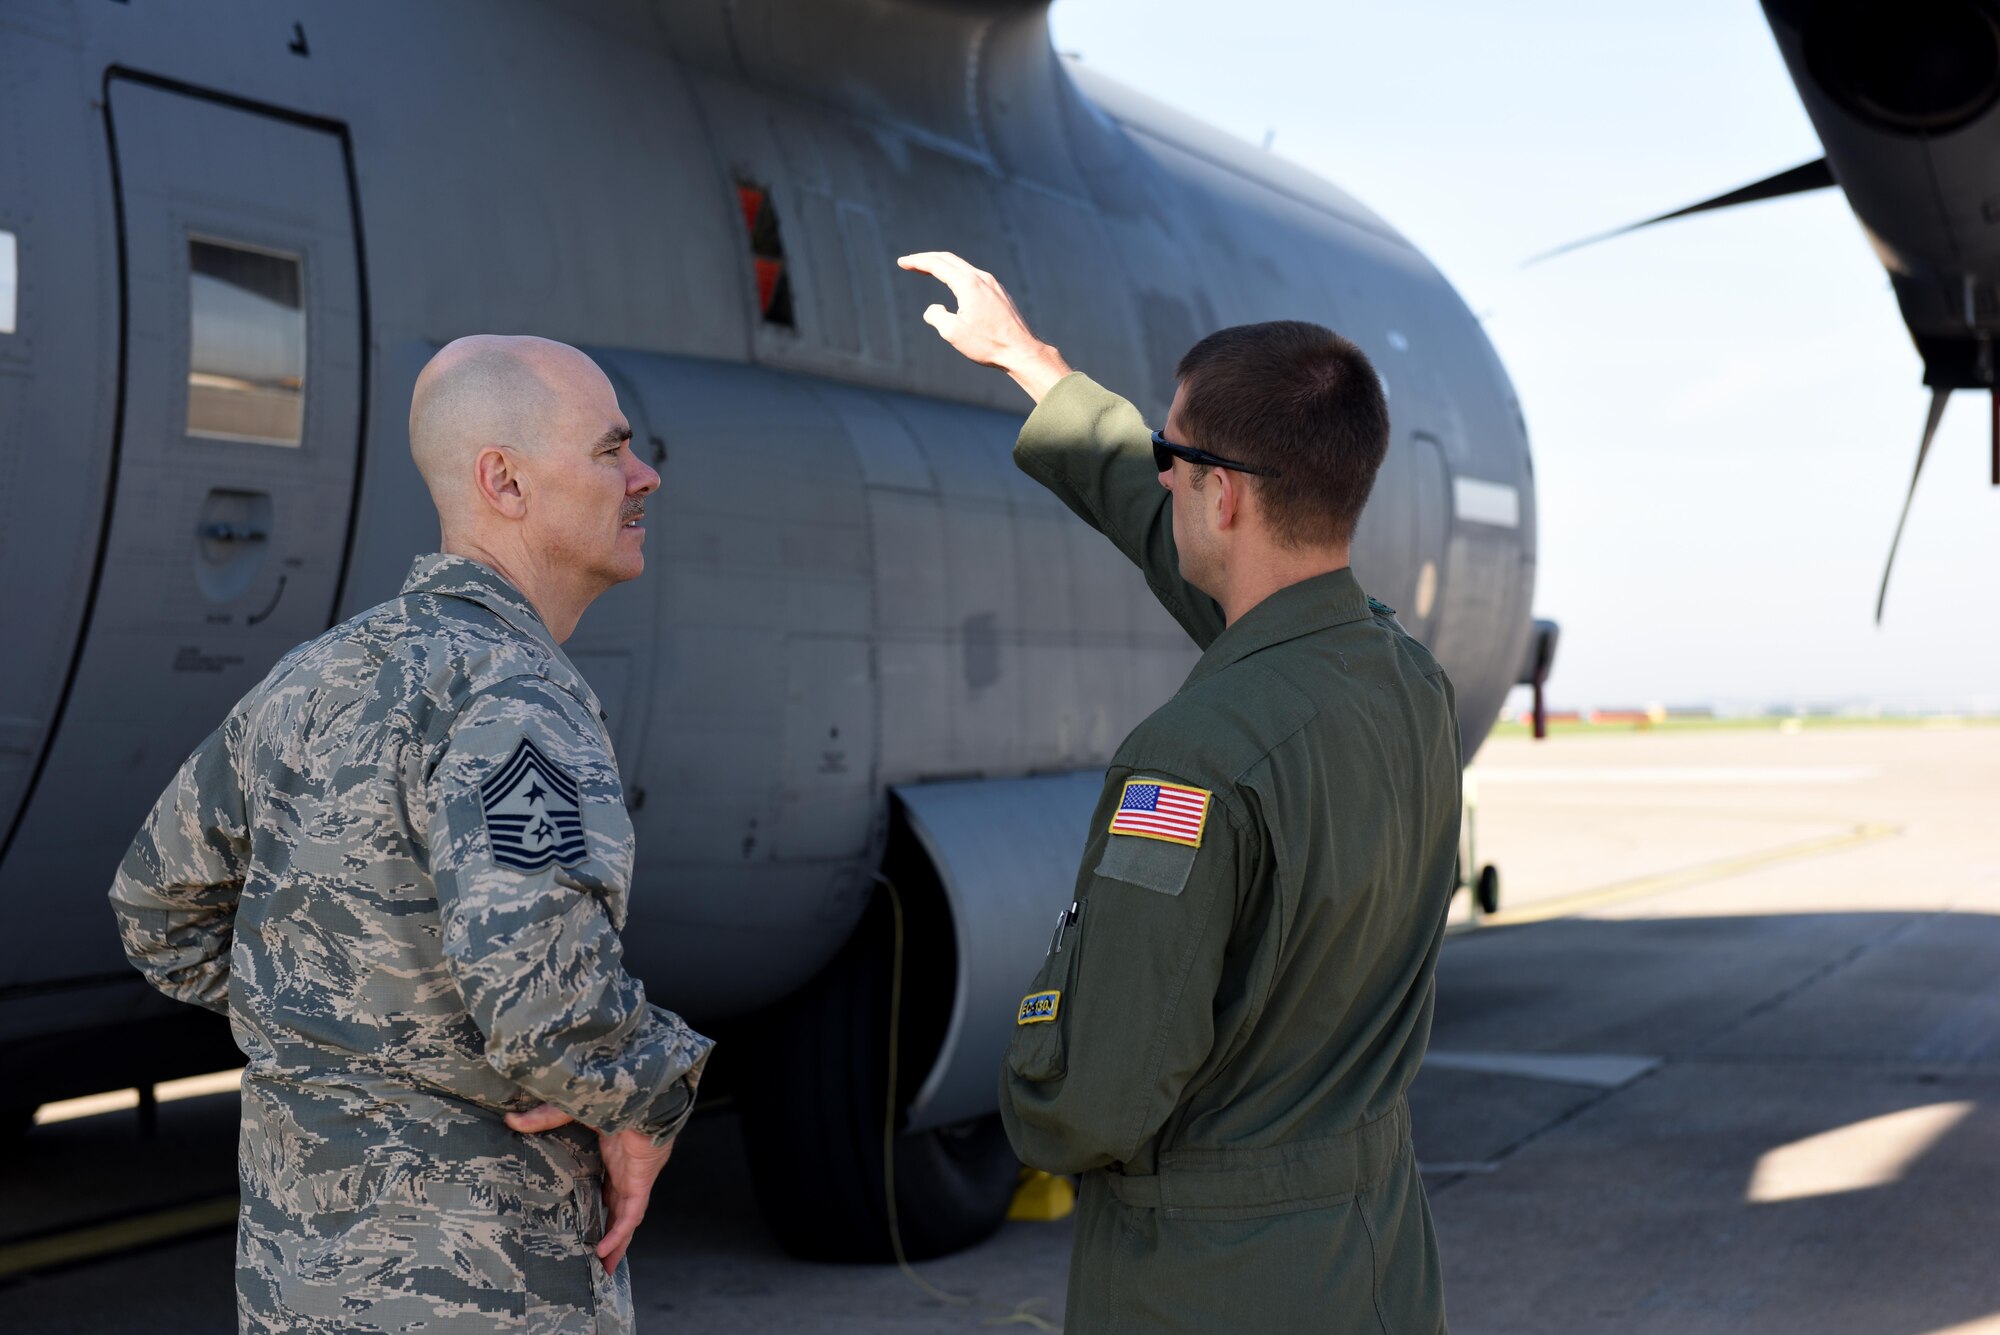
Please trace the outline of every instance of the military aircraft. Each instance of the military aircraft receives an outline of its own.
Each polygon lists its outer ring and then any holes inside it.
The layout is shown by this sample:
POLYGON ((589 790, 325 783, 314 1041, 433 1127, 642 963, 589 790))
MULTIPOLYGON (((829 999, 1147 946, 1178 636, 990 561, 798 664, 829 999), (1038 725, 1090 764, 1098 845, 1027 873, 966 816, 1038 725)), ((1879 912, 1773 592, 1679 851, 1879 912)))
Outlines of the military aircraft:
MULTIPOLYGON (((1994 334, 2000 327, 2000 174, 1994 167, 2000 134, 2000 9, 1991 0, 1762 0, 1763 9, 1797 90, 1825 150, 1824 156, 1712 198, 1560 247, 1543 259, 1649 226, 1709 211, 1839 186, 1886 270, 1933 393, 1910 482, 1882 575, 1874 614, 1878 625, 1914 491, 1952 391, 1994 388, 1996 381, 1994 334)), ((1992 485, 2000 488, 2000 395, 1992 398, 1992 485)))
POLYGON ((606 702, 641 849, 627 957, 660 1002, 727 1033, 759 1191, 779 1239, 808 1256, 888 1256, 887 1167, 910 1255, 957 1249, 997 1227, 1016 1183, 994 1093, 1008 1022, 1069 888, 1102 768, 1124 733, 1176 688, 1196 653, 1116 553, 1013 467, 1008 451, 1027 405, 1004 377, 968 365, 920 323, 936 286, 895 269, 899 253, 948 247, 1001 274, 1043 336, 1160 420, 1178 355, 1213 327, 1280 316, 1319 319, 1361 343, 1389 389, 1395 440, 1359 533, 1356 570, 1449 667, 1470 757, 1523 669, 1545 674, 1554 629, 1530 621, 1537 519, 1528 438, 1513 388, 1478 322, 1423 254, 1351 196, 1053 52, 1043 0, 445 0, 398 6, 323 0, 9 0, 0 19, 0 783, 0 1062, 13 1106, 228 1065, 235 1051, 214 1018, 154 997, 124 962, 103 895, 123 848, 177 764, 288 647, 393 594, 438 530, 405 439, 412 380, 441 343, 471 331, 532 332, 584 346, 613 378, 643 454, 665 472, 647 575, 600 600, 567 648, 606 702))

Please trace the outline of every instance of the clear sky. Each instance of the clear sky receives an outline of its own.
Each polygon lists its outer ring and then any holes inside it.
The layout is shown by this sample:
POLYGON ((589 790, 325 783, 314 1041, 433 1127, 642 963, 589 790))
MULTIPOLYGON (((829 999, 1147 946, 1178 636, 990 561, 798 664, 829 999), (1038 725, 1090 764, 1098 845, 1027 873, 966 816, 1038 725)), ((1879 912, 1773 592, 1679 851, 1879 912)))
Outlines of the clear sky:
POLYGON ((1665 7, 1566 0, 1305 3, 1301 0, 1057 0, 1051 18, 1057 47, 1250 143, 1275 130, 1272 150, 1340 184, 1398 227, 1433 260, 1483 320, 1522 396, 1540 483, 1541 560, 1535 607, 1564 626, 1552 691, 1557 705, 1838 703, 2000 708, 2000 491, 1988 486, 1988 395, 1956 395, 1924 472, 1880 631, 1871 624, 1875 593, 1929 399, 1885 276, 1837 190, 1667 224, 1522 271, 1522 259, 1560 243, 1680 206, 1822 155, 1755 0, 1687 0, 1665 7))

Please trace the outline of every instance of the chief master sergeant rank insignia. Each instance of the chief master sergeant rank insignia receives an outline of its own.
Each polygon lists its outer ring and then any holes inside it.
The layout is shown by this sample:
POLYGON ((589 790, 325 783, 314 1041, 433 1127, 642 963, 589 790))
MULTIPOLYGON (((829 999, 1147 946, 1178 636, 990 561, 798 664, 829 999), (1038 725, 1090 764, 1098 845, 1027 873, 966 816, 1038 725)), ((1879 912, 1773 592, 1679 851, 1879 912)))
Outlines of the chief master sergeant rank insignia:
POLYGON ((572 867, 586 857, 578 787, 574 779, 547 757, 525 736, 507 762, 481 784, 483 814, 495 862, 523 872, 537 871, 552 863, 572 867))

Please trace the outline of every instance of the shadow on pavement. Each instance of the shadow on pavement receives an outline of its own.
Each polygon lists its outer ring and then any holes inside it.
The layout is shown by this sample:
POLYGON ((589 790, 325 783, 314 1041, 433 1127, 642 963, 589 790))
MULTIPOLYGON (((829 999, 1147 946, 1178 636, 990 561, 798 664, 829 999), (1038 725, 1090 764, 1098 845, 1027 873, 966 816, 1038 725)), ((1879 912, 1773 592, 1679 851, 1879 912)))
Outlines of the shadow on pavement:
MULTIPOLYGON (((1661 1058, 1653 1072, 1614 1090, 1481 1071, 1426 1069, 1413 1094, 1420 1161, 1453 1169, 1430 1176, 1455 1332, 1856 1332, 1926 1335, 2000 1315, 2000 1267, 1991 1262, 2000 1190, 2000 916, 1909 912, 1563 921, 1490 929, 1455 939, 1445 948, 1433 1047, 1458 1053, 1620 1054, 1661 1058)), ((734 1114, 704 1112, 687 1131, 632 1255, 642 1330, 967 1331, 1021 1303, 1059 1321, 1069 1227, 1013 1224, 983 1248, 920 1268, 931 1283, 990 1305, 976 1310, 940 1304, 890 1267, 816 1266, 777 1250, 755 1213, 734 1114)), ((234 1103, 224 1096, 161 1106, 157 1136, 143 1139, 130 1112, 35 1128, 0 1158, 0 1240, 232 1188, 234 1103)), ((233 1323, 229 1237, 209 1236, 0 1286, 0 1329, 30 1332, 221 1331, 233 1323)))

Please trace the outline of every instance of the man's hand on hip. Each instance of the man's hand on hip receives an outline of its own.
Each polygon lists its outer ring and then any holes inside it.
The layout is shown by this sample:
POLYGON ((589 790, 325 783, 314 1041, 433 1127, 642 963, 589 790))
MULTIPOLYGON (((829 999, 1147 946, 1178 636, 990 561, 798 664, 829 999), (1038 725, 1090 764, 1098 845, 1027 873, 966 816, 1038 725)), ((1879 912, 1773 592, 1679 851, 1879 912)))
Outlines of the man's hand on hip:
POLYGON ((1055 347, 1039 340, 1024 322, 1007 291, 995 278, 951 252, 926 252, 899 257, 898 264, 903 269, 929 274, 947 285, 959 306, 955 313, 936 303, 927 308, 923 317, 951 346, 972 361, 1006 371, 1038 404, 1051 388, 1072 370, 1055 347))
POLYGON ((507 1112, 504 1119, 509 1127, 516 1132, 527 1134, 537 1134, 549 1131, 570 1123, 575 1119, 552 1104, 544 1103, 523 1112, 507 1112))
MULTIPOLYGON (((614 1272, 627 1251, 635 1231, 644 1216, 653 1185, 671 1156, 674 1140, 656 1146, 645 1133, 637 1131, 613 1132, 597 1131, 604 1168, 602 1188, 609 1224, 595 1251, 607 1272, 614 1272)), ((543 1104, 523 1112, 505 1114, 510 1129, 527 1134, 539 1134, 570 1123, 575 1119, 552 1104, 543 1104)))
POLYGON ((607 1272, 614 1272, 627 1251, 635 1231, 645 1213, 653 1184, 671 1156, 674 1140, 656 1146, 643 1131, 598 1132, 605 1169, 603 1192, 610 1223, 596 1250, 607 1272))

